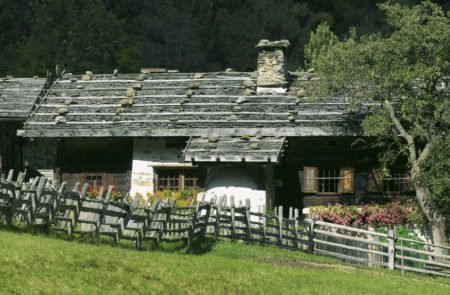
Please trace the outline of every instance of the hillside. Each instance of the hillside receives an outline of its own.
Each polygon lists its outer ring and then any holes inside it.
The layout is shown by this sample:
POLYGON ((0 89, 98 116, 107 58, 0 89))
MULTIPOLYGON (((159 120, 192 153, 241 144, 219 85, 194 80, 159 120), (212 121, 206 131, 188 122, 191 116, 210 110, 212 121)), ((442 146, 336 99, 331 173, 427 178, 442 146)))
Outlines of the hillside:
POLYGON ((49 293, 68 294, 132 293, 145 294, 290 294, 450 294, 450 280, 408 274, 403 278, 399 272, 392 272, 362 268, 342 264, 333 259, 267 246, 250 245, 221 242, 215 244, 208 240, 196 244, 194 249, 188 249, 179 244, 166 244, 159 248, 148 249, 140 251, 134 251, 131 244, 112 245, 108 242, 86 237, 79 237, 71 241, 49 235, 24 233, 0 230, 0 294, 45 294, 49 293))

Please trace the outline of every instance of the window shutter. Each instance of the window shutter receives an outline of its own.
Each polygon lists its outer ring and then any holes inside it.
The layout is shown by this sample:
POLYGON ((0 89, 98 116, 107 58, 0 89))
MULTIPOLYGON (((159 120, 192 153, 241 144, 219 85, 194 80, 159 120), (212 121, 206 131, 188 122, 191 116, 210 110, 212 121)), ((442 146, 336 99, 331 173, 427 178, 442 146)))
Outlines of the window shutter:
POLYGON ((354 168, 352 167, 342 167, 340 170, 339 188, 339 192, 342 193, 353 193, 354 191, 354 168))
POLYGON ((316 193, 318 189, 318 178, 317 180, 318 175, 318 171, 317 167, 306 167, 305 165, 303 173, 304 179, 303 192, 312 193, 316 193))
POLYGON ((369 171, 368 190, 370 192, 379 192, 383 191, 383 175, 381 169, 377 169, 375 168, 370 170, 369 171))
POLYGON ((87 178, 86 180, 87 175, 82 173, 80 173, 79 175, 78 173, 77 179, 78 177, 78 182, 80 182, 80 190, 86 182, 87 178))

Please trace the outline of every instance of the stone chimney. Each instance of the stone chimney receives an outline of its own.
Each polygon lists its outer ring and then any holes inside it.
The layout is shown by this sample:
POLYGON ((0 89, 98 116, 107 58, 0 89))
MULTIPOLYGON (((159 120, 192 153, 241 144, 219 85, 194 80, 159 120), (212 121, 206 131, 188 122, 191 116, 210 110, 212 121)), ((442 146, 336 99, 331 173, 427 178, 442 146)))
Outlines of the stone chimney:
POLYGON ((259 50, 257 65, 257 93, 283 93, 286 91, 287 83, 287 49, 290 44, 288 40, 272 41, 262 39, 256 46, 259 50))

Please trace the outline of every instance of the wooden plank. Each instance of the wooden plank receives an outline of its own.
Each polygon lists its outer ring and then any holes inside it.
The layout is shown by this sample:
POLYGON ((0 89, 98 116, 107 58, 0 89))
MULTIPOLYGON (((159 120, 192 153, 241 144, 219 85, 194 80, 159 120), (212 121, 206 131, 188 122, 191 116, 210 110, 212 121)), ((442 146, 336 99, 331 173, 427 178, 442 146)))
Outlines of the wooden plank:
POLYGON ((437 244, 427 243, 428 242, 419 241, 411 239, 403 238, 397 238, 397 241, 401 241, 413 243, 423 245, 434 247, 445 249, 446 249, 450 250, 450 247, 448 246, 441 245, 437 244))
POLYGON ((396 256, 395 247, 395 233, 393 229, 389 227, 388 232, 388 265, 389 269, 394 270, 395 266, 395 254, 396 256))
MULTIPOLYGON (((354 261, 357 262, 367 264, 369 263, 369 260, 365 258, 361 258, 347 255, 342 254, 319 249, 316 249, 315 252, 319 254, 330 256, 346 260, 354 261)), ((377 261, 370 261, 372 264, 386 267, 389 265, 386 263, 381 262, 377 261)))
MULTIPOLYGON (((386 257, 390 257, 388 253, 372 250, 365 249, 357 247, 345 245, 338 243, 330 242, 319 239, 313 239, 313 242, 317 244, 322 244, 339 248, 350 250, 359 251, 361 252, 374 254, 381 255, 386 257)), ((317 249, 318 248, 315 248, 315 252, 317 249)))
POLYGON ((408 271, 417 272, 422 273, 435 275, 447 277, 450 277, 450 274, 440 272, 429 270, 422 269, 406 266, 404 266, 396 264, 394 268, 401 269, 408 271))
POLYGON ((215 126, 210 126, 210 128, 203 128, 205 122, 199 122, 202 126, 190 126, 187 128, 182 126, 175 128, 167 128, 167 125, 163 128, 141 128, 139 124, 135 125, 139 128, 131 129, 126 126, 94 126, 90 125, 82 126, 77 126, 82 129, 74 128, 70 124, 62 129, 63 126, 54 126, 51 128, 46 128, 55 123, 45 123, 47 126, 41 129, 30 126, 18 131, 18 135, 24 137, 59 137, 63 138, 72 137, 100 137, 123 136, 129 137, 154 136, 207 136, 211 134, 220 134, 223 136, 233 136, 241 134, 255 134, 259 132, 262 136, 270 136, 274 134, 282 133, 288 136, 327 136, 332 135, 337 136, 341 135, 354 136, 359 134, 350 129, 337 126, 318 125, 316 121, 314 125, 301 125, 293 127, 286 127, 285 124, 275 127, 273 122, 269 122, 268 126, 255 128, 251 126, 239 126, 234 120, 230 125, 234 128, 223 128, 227 126, 221 124, 221 127, 215 126), (239 132, 235 129, 239 127, 239 132))
POLYGON ((387 238, 388 236, 389 235, 381 233, 365 230, 360 229, 347 226, 340 225, 336 224, 329 223, 317 220, 314 220, 315 224, 321 226, 325 226, 338 229, 342 229, 359 233, 361 233, 376 236, 387 238))
POLYGON ((277 219, 278 225, 278 242, 281 246, 283 243, 283 206, 279 206, 278 209, 278 221, 277 219))
POLYGON ((412 252, 420 254, 424 254, 429 256, 441 258, 448 259, 450 260, 450 256, 448 255, 439 254, 432 252, 421 250, 411 248, 402 246, 395 246, 395 249, 400 250, 406 251, 408 252, 412 252))
POLYGON ((251 209, 250 199, 246 199, 245 202, 245 211, 246 225, 247 229, 248 241, 251 241, 252 239, 251 221, 250 209, 251 209))
POLYGON ((235 215, 235 209, 234 196, 230 196, 230 200, 231 218, 231 238, 234 239, 236 238, 236 232, 235 215))
POLYGON ((295 241, 295 245, 296 249, 299 249, 300 244, 299 243, 298 226, 299 213, 299 209, 295 208, 294 211, 294 229, 295 241))
POLYGON ((373 245, 375 245, 388 248, 388 245, 389 244, 363 238, 353 237, 348 235, 335 233, 333 232, 326 231, 315 229, 314 228, 314 233, 321 234, 328 236, 345 239, 353 241, 361 242, 373 245))
POLYGON ((449 263, 437 262, 437 261, 421 259, 403 255, 396 255, 396 258, 410 261, 422 263, 429 265, 438 266, 445 268, 447 268, 450 272, 450 265, 449 263))

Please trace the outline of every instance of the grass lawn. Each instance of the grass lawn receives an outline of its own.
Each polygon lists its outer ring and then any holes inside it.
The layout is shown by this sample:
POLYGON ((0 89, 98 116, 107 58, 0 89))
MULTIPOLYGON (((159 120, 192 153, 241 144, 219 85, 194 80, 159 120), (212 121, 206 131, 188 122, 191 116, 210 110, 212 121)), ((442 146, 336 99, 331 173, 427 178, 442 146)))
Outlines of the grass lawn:
POLYGON ((401 273, 384 270, 376 270, 342 264, 333 259, 269 246, 246 245, 238 243, 220 242, 215 244, 208 240, 201 241, 192 249, 188 249, 180 244, 166 244, 162 247, 137 251, 129 244, 112 245, 107 242, 91 238, 77 238, 71 241, 51 235, 26 233, 0 229, 0 294, 119 294, 123 293, 136 294, 341 294, 450 294, 450 280, 409 274, 402 278, 401 273))

